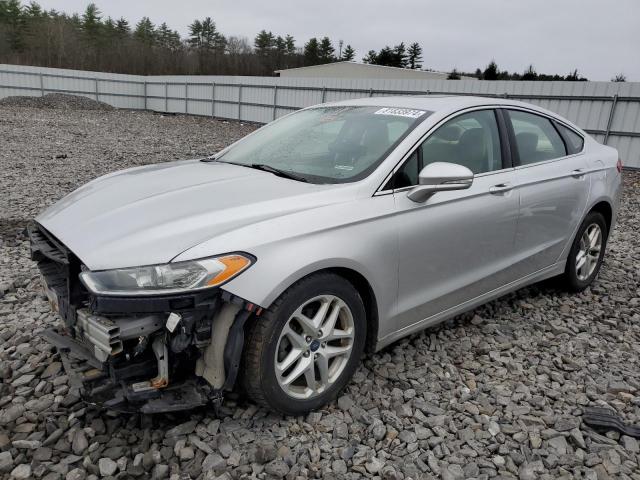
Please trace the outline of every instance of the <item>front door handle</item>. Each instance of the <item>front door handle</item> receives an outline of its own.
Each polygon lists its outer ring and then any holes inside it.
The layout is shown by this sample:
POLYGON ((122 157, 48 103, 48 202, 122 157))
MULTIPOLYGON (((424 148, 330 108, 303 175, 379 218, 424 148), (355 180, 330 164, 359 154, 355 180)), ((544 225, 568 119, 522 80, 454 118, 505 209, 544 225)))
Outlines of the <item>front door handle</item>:
POLYGON ((510 183, 504 183, 496 185, 490 187, 489 191, 491 194, 495 194, 504 193, 509 191, 513 189, 515 187, 510 183))
POLYGON ((572 177, 579 178, 585 175, 586 171, 587 170, 583 168, 579 168, 574 170, 571 172, 572 177))

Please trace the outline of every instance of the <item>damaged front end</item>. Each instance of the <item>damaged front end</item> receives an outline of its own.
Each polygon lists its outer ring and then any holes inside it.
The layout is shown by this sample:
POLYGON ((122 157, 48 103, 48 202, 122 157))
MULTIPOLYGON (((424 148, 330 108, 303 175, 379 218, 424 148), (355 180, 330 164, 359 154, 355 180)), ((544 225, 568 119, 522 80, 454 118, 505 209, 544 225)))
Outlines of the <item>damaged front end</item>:
POLYGON ((84 400, 110 409, 151 413, 183 410, 222 400, 223 393, 233 388, 238 372, 244 339, 244 325, 251 316, 260 314, 262 309, 218 288, 213 288, 187 293, 135 297, 103 296, 90 293, 78 278, 82 267, 80 260, 51 234, 36 222, 28 227, 32 259, 37 261, 41 274, 43 287, 52 307, 64 319, 61 326, 48 329, 42 334, 60 353, 66 372, 84 400))

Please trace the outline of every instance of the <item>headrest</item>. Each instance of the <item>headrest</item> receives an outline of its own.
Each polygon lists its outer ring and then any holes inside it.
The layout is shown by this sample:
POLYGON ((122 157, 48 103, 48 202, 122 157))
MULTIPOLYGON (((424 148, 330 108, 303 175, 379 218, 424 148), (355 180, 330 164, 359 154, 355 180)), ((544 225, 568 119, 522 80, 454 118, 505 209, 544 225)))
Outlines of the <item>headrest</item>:
POLYGON ((459 145, 469 145, 473 143, 478 145, 476 146, 481 146, 483 141, 483 132, 482 128, 474 128, 465 131, 460 138, 459 145))
POLYGON ((526 153, 535 152, 537 149, 539 139, 537 134, 530 132, 522 132, 516 135, 516 142, 519 150, 526 153))
POLYGON ((459 126, 453 125, 449 125, 443 127, 437 131, 436 135, 443 140, 448 141, 457 141, 460 137, 462 130, 459 126))

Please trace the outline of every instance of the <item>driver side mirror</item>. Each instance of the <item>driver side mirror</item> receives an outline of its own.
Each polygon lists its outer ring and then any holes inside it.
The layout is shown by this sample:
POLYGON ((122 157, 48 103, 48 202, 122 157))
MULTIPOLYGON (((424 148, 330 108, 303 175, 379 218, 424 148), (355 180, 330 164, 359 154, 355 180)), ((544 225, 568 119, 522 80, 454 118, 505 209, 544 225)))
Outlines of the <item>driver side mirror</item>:
POLYGON ((436 192, 467 189, 472 185, 474 176, 473 172, 467 167, 457 164, 445 162, 434 162, 424 167, 419 174, 419 184, 410 190, 406 196, 414 202, 421 203, 425 201, 436 192))

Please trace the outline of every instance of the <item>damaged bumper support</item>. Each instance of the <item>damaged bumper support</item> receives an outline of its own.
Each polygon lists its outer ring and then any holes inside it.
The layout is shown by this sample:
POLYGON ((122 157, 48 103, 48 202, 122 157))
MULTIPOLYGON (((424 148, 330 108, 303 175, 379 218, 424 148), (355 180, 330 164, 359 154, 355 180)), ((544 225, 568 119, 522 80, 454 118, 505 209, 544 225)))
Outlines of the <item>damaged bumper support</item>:
POLYGON ((244 339, 244 325, 251 315, 259 314, 261 309, 218 288, 212 288, 196 292, 163 296, 120 297, 95 295, 88 292, 77 278, 82 266, 78 259, 44 229, 33 225, 30 230, 32 258, 38 262, 44 290, 53 308, 62 317, 63 325, 43 331, 44 338, 58 349, 70 381, 85 401, 111 409, 152 413, 182 410, 222 400, 223 393, 233 388, 238 372, 244 339))
POLYGON ((218 297, 216 302, 221 306, 211 310, 208 315, 195 311, 148 314, 140 316, 127 316, 110 317, 94 314, 82 308, 76 312, 76 324, 71 330, 61 327, 47 329, 43 334, 44 338, 57 348, 73 386, 86 402, 110 409, 151 413, 181 410, 221 401, 224 392, 232 389, 237 376, 244 339, 244 325, 252 312, 243 307, 244 302, 225 301, 218 297), (198 329, 192 327, 197 323, 198 329))

